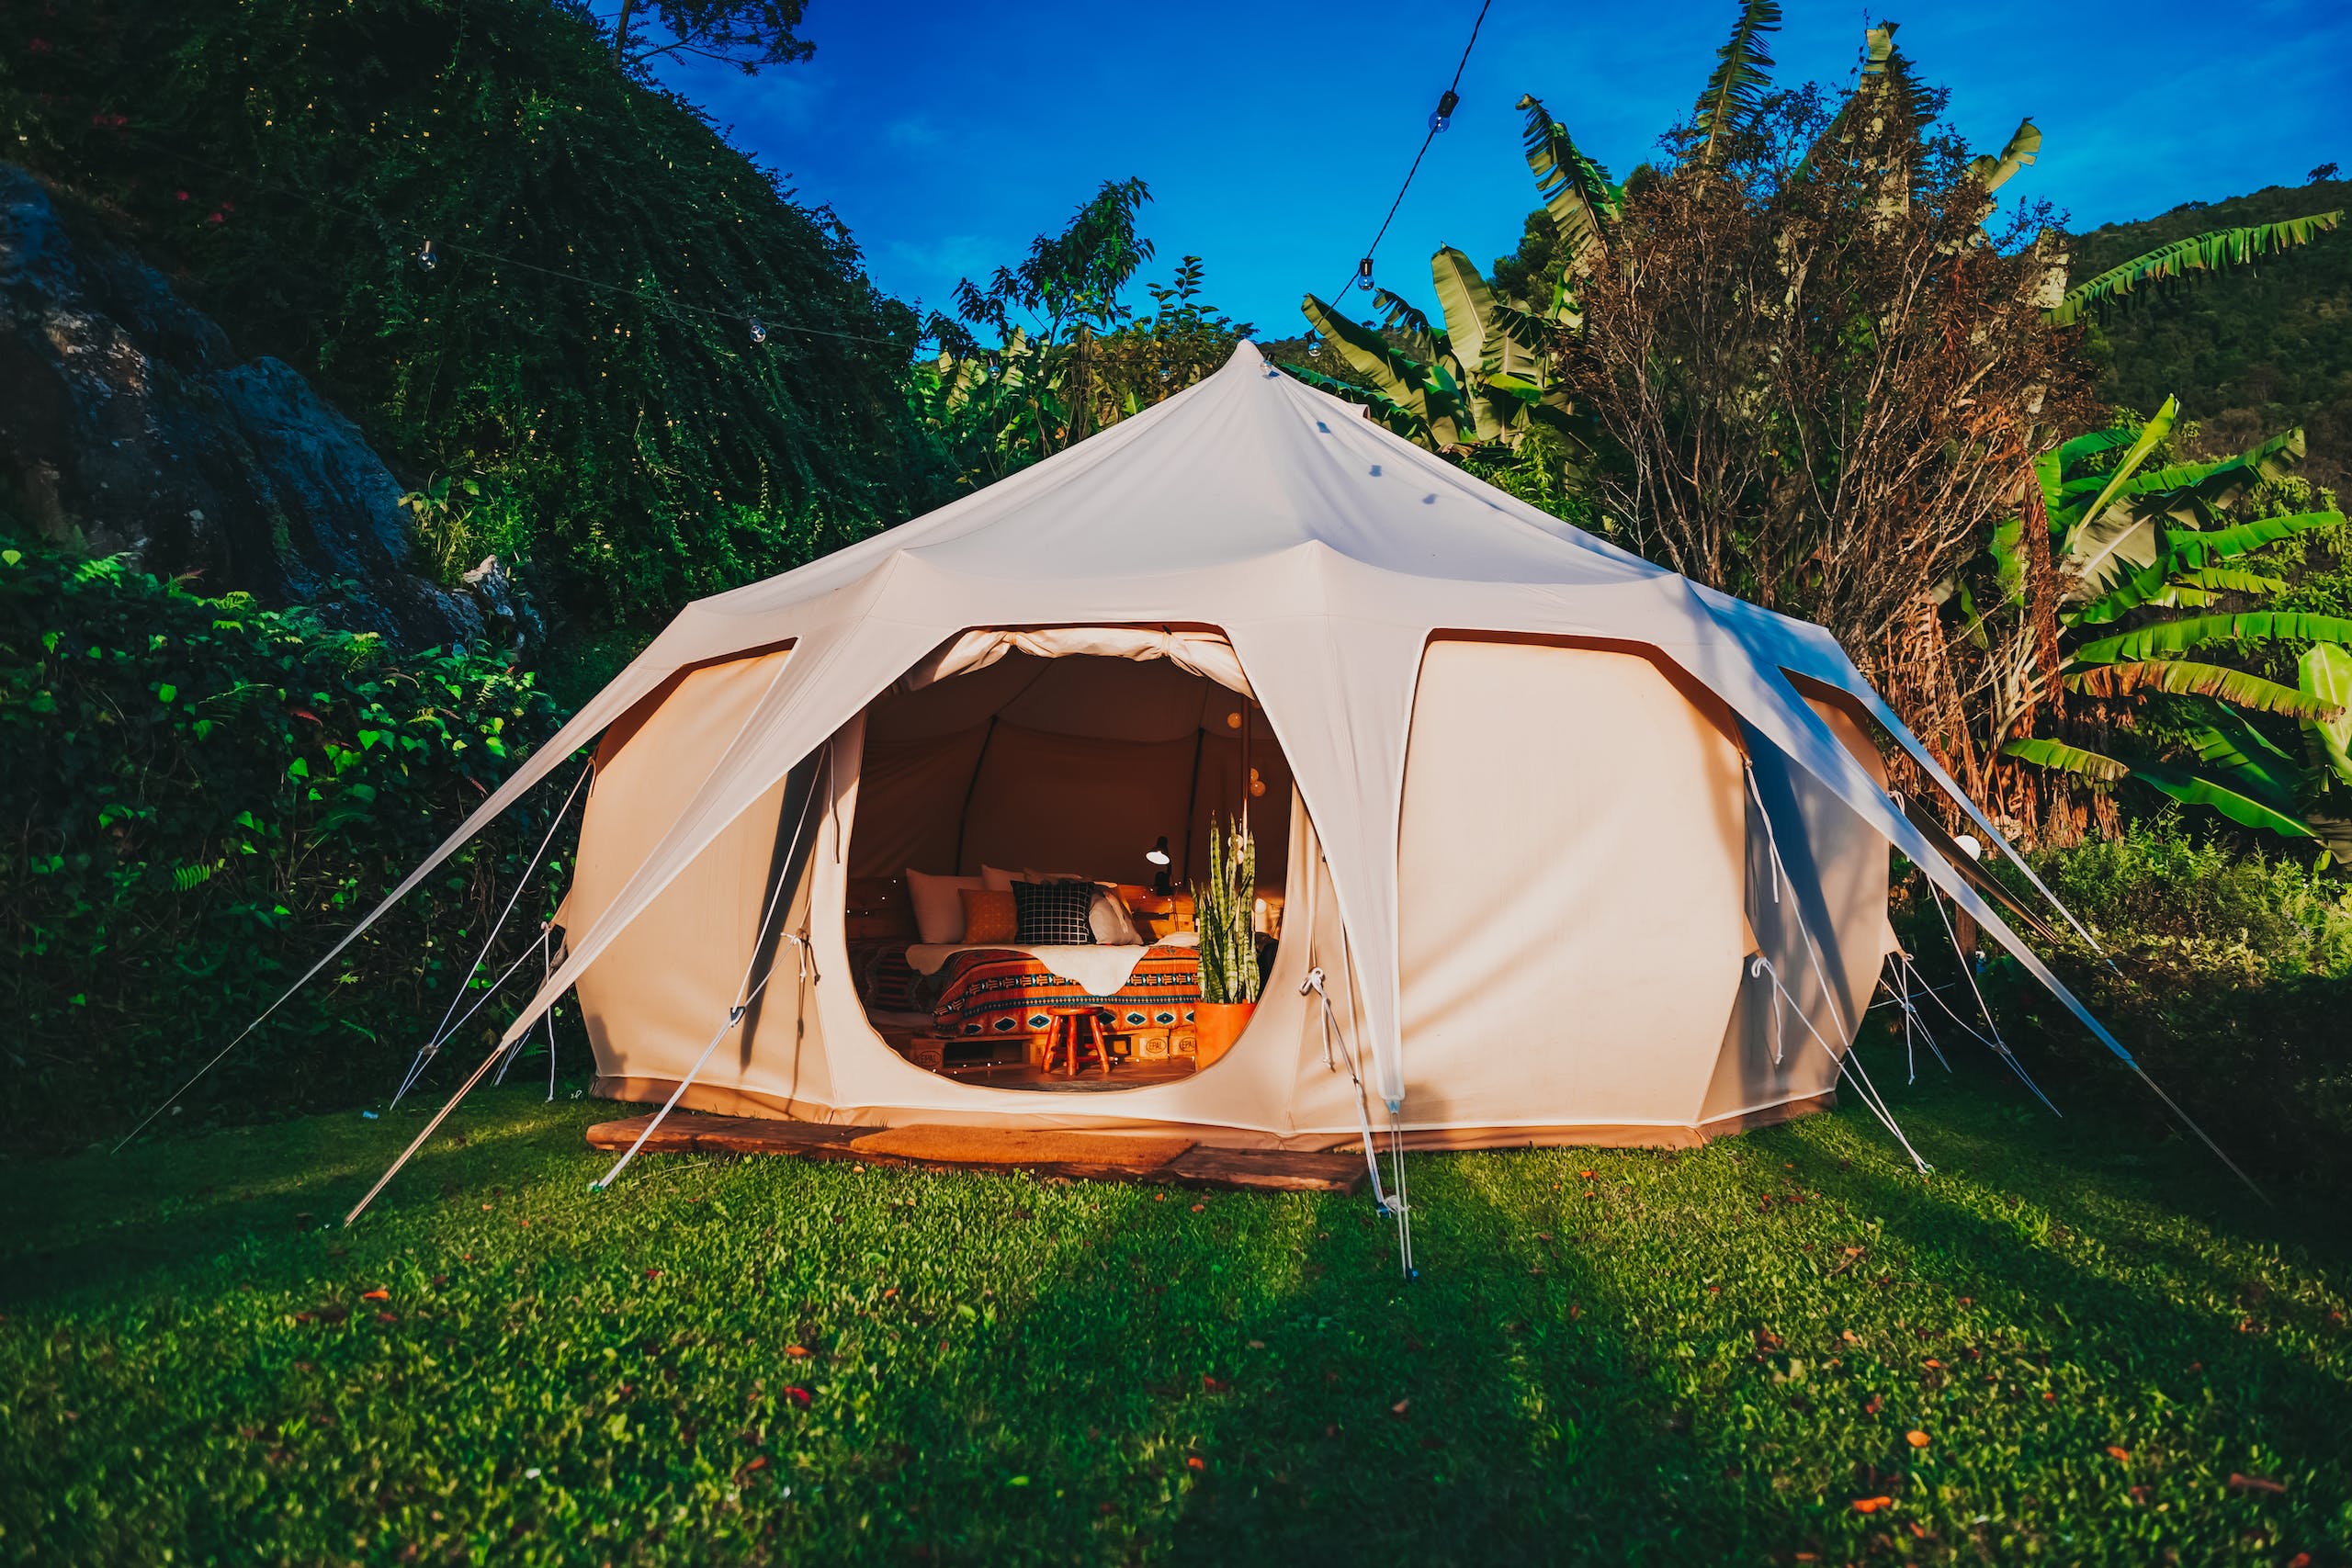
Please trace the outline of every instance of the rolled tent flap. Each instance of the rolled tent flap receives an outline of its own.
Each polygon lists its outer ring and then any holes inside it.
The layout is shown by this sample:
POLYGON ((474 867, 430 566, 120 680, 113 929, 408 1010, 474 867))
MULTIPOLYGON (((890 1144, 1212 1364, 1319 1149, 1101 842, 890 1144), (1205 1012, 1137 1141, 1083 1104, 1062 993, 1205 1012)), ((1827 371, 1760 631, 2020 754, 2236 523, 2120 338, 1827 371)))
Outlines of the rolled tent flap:
POLYGON ((1144 626, 1067 626, 1026 629, 975 629, 963 632, 906 675, 902 683, 907 690, 918 690, 953 676, 986 668, 1016 651, 1045 659, 1076 656, 1098 656, 1141 661, 1161 659, 1247 697, 1255 697, 1229 641, 1216 633, 1167 630, 1144 626))

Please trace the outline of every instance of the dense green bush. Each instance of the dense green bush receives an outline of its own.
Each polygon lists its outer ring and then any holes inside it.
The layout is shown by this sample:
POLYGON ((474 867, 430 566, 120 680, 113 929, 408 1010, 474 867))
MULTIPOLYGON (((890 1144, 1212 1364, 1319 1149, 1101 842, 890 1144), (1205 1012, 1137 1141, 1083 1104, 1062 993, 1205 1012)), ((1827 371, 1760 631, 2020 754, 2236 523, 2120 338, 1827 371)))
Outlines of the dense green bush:
MULTIPOLYGON (((370 637, 326 630, 302 614, 263 612, 241 598, 203 599, 108 562, 77 563, 11 548, 0 556, 0 1119, 16 1151, 121 1134, 226 1042, 425 854, 553 727, 548 705, 527 676, 480 655, 439 650, 393 658, 370 637)), ((441 1010, 562 797, 552 784, 448 865, 211 1074, 180 1119, 249 1119, 352 1102, 381 1092, 441 1010)), ((545 874, 510 922, 503 953, 521 952, 549 911, 545 874)))
MULTIPOLYGON (((2120 836, 2037 856, 2037 867, 2056 895, 2097 933, 2112 965, 2072 937, 2049 957, 2059 973, 2147 1070, 2233 1156, 2270 1184, 2352 1193, 2352 889, 2340 878, 2239 846, 2225 837, 2197 837, 2170 811, 2130 825, 2120 836)), ((2010 959, 1989 962, 1984 983, 2032 1068, 2067 1108, 2068 1096, 2153 1122, 2164 1112, 2143 1089, 2107 1070, 2107 1054, 2010 959)), ((1931 978, 1949 978, 1948 945, 1931 913, 1917 911, 1906 934, 1931 978)))
POLYGON ((117 228, 227 325, 242 354, 275 354, 319 381, 413 485, 452 476, 479 487, 428 527, 437 558, 464 564, 489 551, 530 561, 561 604, 593 620, 659 625, 684 601, 797 565, 922 509, 935 493, 940 460, 905 402, 915 315, 872 288, 846 229, 728 144, 695 107, 620 70, 587 6, 564 0, 79 0, 72 6, 0 6, 0 152, 51 180, 83 222, 117 228))

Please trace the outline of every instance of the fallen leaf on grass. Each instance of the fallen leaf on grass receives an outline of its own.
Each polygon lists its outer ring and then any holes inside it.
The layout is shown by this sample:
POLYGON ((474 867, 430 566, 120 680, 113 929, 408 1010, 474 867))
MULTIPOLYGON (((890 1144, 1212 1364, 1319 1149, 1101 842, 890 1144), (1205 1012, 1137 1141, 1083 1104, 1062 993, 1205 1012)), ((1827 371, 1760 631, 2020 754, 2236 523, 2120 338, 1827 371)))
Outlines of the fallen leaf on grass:
POLYGON ((2288 1488, 2282 1483, 2268 1478, 2233 1472, 2228 1479, 2227 1485, 2233 1490, 2263 1493, 2269 1495, 2283 1495, 2288 1488))
POLYGON ((1191 1206, 1191 1213, 1203 1213, 1205 1209, 1205 1204, 1201 1202, 1196 1202, 1191 1206))
POLYGON ((2119 1446, 2109 1445, 2103 1450, 2108 1455, 2119 1461, 2127 1462, 2132 1459, 2129 1451, 2119 1446))
POLYGON ((789 1385, 783 1390, 785 1396, 794 1404, 803 1408, 809 1408, 813 1402, 812 1393, 806 1387, 798 1385, 789 1385))
POLYGON ((384 1288, 377 1288, 362 1292, 361 1300, 379 1301, 388 1300, 390 1295, 389 1290, 384 1288))
POLYGON ((1923 1450, 1929 1446, 1931 1438, 1923 1430, 1914 1429, 1905 1433, 1905 1440, 1912 1448, 1923 1450))
POLYGON ((1205 1461, 1198 1456, 1188 1456, 1186 1460, 1187 1468, 1193 1471, 1205 1471, 1205 1461))
POLYGON ((804 1359, 811 1356, 811 1351, 806 1347, 796 1343, 787 1345, 783 1352, 786 1357, 796 1359, 804 1359))
POLYGON ((1883 1495, 1868 1498, 1855 1499, 1851 1506, 1854 1512, 1867 1515, 1871 1514, 1883 1508, 1891 1508, 1894 1504, 1891 1497, 1883 1495))
POLYGON ((650 1280, 661 1277, 663 1271, 658 1268, 648 1268, 643 1272, 646 1279, 650 1280))
POLYGON ((1406 1416, 1411 1402, 1409 1397, 1397 1402, 1390 1407, 1392 1416, 1402 1417, 1406 1416))
POLYGON ((379 1311, 375 1315, 378 1321, 383 1324, 394 1324, 400 1321, 398 1314, 387 1312, 379 1311))
POLYGON ((1218 1393, 1230 1392, 1233 1386, 1229 1380, 1221 1380, 1211 1374, 1204 1373, 1202 1379, 1202 1382, 1204 1393, 1218 1393))
POLYGON ((1883 1407, 1883 1397, 1874 1392, 1862 1407, 1865 1415, 1877 1416, 1883 1407))

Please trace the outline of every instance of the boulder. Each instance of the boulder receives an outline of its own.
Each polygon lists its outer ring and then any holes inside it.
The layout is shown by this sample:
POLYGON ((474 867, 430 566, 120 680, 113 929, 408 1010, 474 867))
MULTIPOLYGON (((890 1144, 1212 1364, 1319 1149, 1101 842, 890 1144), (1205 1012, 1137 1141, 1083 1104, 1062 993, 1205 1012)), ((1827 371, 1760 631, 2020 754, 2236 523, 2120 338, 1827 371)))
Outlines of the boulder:
MULTIPOLYGON (((41 184, 22 169, 0 164, 0 504, 50 542, 97 555, 123 554, 158 576, 190 575, 202 592, 247 591, 269 605, 311 605, 332 625, 379 633, 403 649, 483 637, 485 609, 474 592, 447 589, 424 575, 400 485, 357 429, 289 366, 269 357, 240 361, 222 329, 180 299, 163 276, 125 252, 80 240, 65 228, 41 184)), ((520 630, 503 572, 497 573, 498 615, 520 630)))

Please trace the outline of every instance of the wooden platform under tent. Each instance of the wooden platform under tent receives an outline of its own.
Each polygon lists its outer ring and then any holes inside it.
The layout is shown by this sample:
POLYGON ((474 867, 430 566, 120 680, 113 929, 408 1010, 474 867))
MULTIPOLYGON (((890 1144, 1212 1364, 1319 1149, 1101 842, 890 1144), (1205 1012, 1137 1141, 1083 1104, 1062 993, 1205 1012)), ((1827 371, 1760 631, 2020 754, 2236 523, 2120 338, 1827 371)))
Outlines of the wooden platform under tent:
MULTIPOLYGON (((921 1123, 895 1128, 703 1114, 681 1111, 662 1121, 640 1153, 768 1155, 943 1170, 1023 1169, 1035 1175, 1240 1190, 1356 1192, 1367 1179, 1362 1154, 1226 1148, 1203 1145, 1183 1134, 1123 1134, 921 1123)), ((624 1150, 645 1130, 650 1115, 592 1124, 586 1141, 597 1149, 624 1150)))

